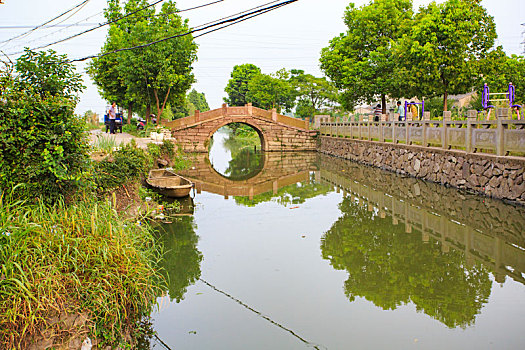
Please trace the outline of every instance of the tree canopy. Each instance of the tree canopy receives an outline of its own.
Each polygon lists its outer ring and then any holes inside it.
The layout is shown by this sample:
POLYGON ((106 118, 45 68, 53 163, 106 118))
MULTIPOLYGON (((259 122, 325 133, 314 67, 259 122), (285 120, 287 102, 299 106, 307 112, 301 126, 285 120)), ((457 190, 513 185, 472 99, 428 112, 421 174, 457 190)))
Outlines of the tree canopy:
POLYGON ((283 70, 271 75, 260 73, 253 76, 248 84, 248 90, 246 94, 246 100, 257 107, 269 110, 275 108, 278 112, 285 111, 291 111, 295 104, 296 92, 293 86, 288 80, 288 73, 283 70))
POLYGON ((251 79, 256 75, 261 73, 261 69, 253 64, 243 64, 234 66, 231 74, 231 78, 226 86, 225 91, 228 95, 228 97, 223 99, 226 103, 232 106, 243 106, 248 103, 246 97, 248 90, 248 84, 251 79))
POLYGON ((320 59, 321 68, 342 92, 340 101, 346 109, 351 109, 356 105, 363 102, 371 103, 380 96, 383 106, 383 113, 386 113, 385 106, 385 95, 396 96, 400 95, 399 86, 399 80, 395 73, 396 65, 392 49, 395 42, 411 28, 412 0, 375 0, 357 9, 352 2, 347 8, 343 19, 349 30, 330 41, 330 45, 322 50, 320 59))
POLYGON ((483 59, 494 45, 496 34, 494 20, 480 4, 481 0, 449 0, 441 4, 433 2, 427 6, 421 8, 415 17, 414 23, 410 31, 398 41, 394 49, 399 69, 398 74, 404 82, 405 93, 423 97, 443 96, 444 110, 447 110, 447 99, 449 94, 458 94, 470 92, 479 78, 479 60, 483 59))
MULTIPOLYGON (((136 102, 146 107, 148 113, 151 105, 156 106, 157 114, 160 120, 165 106, 170 103, 176 104, 176 100, 182 100, 195 79, 192 70, 192 65, 196 59, 197 46, 191 35, 187 35, 138 49, 124 51, 94 59, 90 66, 89 72, 101 91, 104 97, 128 102, 136 102)), ((180 17, 174 1, 169 0, 164 2, 160 11, 157 15, 154 8, 148 8, 117 22, 111 24, 106 42, 102 50, 103 54, 117 49, 144 44, 189 31, 188 21, 180 17)), ((109 0, 105 15, 108 21, 133 12, 148 5, 146 0, 131 0, 121 7, 120 0, 109 0)))

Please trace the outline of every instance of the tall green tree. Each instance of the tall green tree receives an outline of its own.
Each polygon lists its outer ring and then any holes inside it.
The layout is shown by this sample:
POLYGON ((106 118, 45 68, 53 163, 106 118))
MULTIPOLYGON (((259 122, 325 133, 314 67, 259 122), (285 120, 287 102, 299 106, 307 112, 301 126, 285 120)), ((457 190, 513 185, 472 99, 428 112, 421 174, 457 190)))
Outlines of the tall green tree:
POLYGON ((338 99, 338 90, 333 84, 324 77, 319 78, 309 74, 305 74, 303 70, 290 70, 291 75, 290 82, 297 91, 298 99, 296 110, 296 113, 302 117, 306 117, 311 120, 315 114, 323 108, 332 107, 338 99))
POLYGON ((248 90, 248 84, 251 79, 256 75, 261 73, 261 69, 253 64, 243 64, 234 66, 233 70, 231 74, 231 78, 226 86, 225 91, 229 96, 223 99, 226 103, 232 106, 243 106, 248 103, 246 97, 248 90))
POLYGON ((345 13, 344 21, 349 30, 330 41, 330 45, 321 51, 321 68, 342 92, 341 97, 341 103, 346 109, 351 109, 357 104, 363 102, 371 103, 379 97, 382 101, 383 113, 386 113, 386 95, 394 97, 400 95, 399 82, 395 74, 396 66, 392 49, 395 42, 410 29, 412 14, 412 0, 373 0, 367 5, 357 8, 354 3, 350 3, 345 13))
MULTIPOLYGON (((119 82, 109 86, 112 94, 122 97, 122 88, 126 89, 123 98, 135 100, 146 107, 148 115, 153 104, 156 108, 158 118, 161 119, 163 110, 168 103, 176 104, 176 100, 182 100, 194 81, 194 76, 192 72, 192 65, 196 59, 197 46, 190 34, 137 49, 124 51, 116 53, 113 60, 106 60, 107 65, 97 64, 100 60, 93 63, 91 71, 97 82, 96 76, 106 74, 106 79, 98 79, 101 83, 98 88, 108 89, 107 80, 115 79, 119 82)), ((149 8, 130 16, 111 25, 106 43, 102 50, 102 53, 125 47, 131 47, 160 40, 164 38, 189 31, 188 21, 180 17, 174 1, 165 1, 159 13, 155 13, 154 8, 149 8)), ((105 18, 109 20, 128 14, 148 5, 146 0, 130 0, 122 7, 119 0, 109 0, 105 18)))
POLYGON ((210 110, 210 108, 207 101, 204 93, 200 93, 198 92, 194 89, 192 89, 188 94, 187 98, 189 102, 193 105, 193 110, 198 110, 202 112, 210 110))
POLYGON ((248 90, 246 94, 246 101, 251 102, 254 106, 265 109, 270 109, 275 108, 278 112, 285 111, 291 111, 294 107, 297 94, 292 84, 288 80, 290 75, 282 71, 280 71, 272 75, 269 75, 261 73, 252 77, 248 84, 248 90))
POLYGON ((471 91, 479 77, 478 64, 479 60, 485 58, 490 49, 493 48, 496 35, 494 20, 481 5, 481 0, 449 0, 441 4, 433 2, 427 6, 421 8, 415 18, 415 22, 410 32, 400 39, 394 49, 400 69, 398 74, 411 90, 412 94, 421 97, 443 96, 444 111, 448 110, 447 99, 449 94, 458 94, 471 91))

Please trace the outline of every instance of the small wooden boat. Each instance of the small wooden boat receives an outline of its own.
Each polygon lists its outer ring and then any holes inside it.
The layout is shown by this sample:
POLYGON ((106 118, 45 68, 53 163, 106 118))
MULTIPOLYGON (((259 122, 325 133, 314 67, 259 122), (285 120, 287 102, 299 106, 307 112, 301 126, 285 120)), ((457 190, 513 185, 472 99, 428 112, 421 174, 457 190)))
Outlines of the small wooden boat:
POLYGON ((150 171, 146 182, 155 189, 161 194, 169 197, 173 197, 178 198, 188 196, 190 192, 193 187, 193 183, 185 178, 176 174, 172 171, 164 169, 156 169, 150 171))

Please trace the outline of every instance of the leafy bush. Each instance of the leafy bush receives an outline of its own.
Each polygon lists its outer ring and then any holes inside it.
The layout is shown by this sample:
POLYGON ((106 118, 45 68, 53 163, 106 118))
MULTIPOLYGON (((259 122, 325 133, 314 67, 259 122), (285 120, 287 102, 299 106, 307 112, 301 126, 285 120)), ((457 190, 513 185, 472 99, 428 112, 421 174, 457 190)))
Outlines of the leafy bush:
POLYGON ((106 191, 122 185, 130 181, 136 180, 143 176, 151 165, 151 161, 144 150, 138 148, 133 141, 114 152, 110 156, 95 165, 94 176, 96 186, 99 191, 106 191))
POLYGON ((0 106, 0 188, 10 188, 21 183, 25 184, 24 196, 41 196, 51 201, 55 200, 62 195, 67 195, 80 186, 87 175, 87 171, 89 162, 87 153, 89 148, 85 131, 85 123, 74 115, 74 106, 70 100, 60 97, 54 97, 43 100, 33 95, 19 94, 17 99, 6 99, 0 106))

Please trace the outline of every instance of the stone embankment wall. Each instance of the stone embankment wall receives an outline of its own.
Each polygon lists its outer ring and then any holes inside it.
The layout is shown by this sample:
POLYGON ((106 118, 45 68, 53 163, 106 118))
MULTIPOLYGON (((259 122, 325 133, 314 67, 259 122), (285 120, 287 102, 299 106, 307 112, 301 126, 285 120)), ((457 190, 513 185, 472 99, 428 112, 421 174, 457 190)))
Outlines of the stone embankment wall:
POLYGON ((446 150, 428 147, 329 137, 323 136, 320 140, 320 152, 399 173, 458 188, 472 191, 496 198, 510 200, 525 205, 525 158, 519 157, 500 157, 488 154, 467 153, 463 151, 453 150, 446 150))

